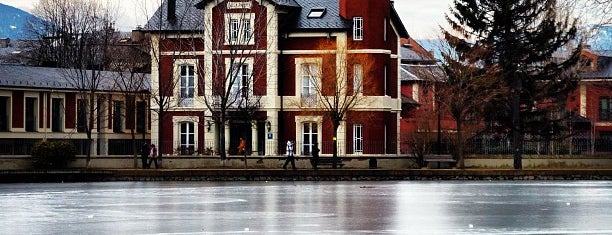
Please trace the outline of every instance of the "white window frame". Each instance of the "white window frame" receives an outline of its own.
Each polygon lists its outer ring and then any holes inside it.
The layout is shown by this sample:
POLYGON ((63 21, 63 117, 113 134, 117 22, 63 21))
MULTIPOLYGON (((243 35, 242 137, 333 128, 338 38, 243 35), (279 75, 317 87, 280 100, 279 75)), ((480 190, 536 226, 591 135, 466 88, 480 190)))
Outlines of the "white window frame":
POLYGON ((354 93, 357 94, 363 94, 363 65, 361 64, 355 64, 353 67, 353 85, 354 93))
POLYGON ((321 134, 319 130, 320 123, 313 121, 308 121, 306 122, 302 122, 300 127, 301 129, 301 141, 300 148, 301 152, 299 152, 303 155, 310 155, 315 142, 318 143, 319 137, 321 134), (310 131, 306 133, 306 125, 308 125, 310 131), (308 144, 306 144, 306 138, 308 135, 308 144), (308 150, 308 152, 305 151, 308 150), (314 124, 314 129, 313 127, 314 124))
POLYGON ((194 105, 195 91, 195 66, 191 64, 184 64, 179 66, 179 99, 180 99, 179 103, 181 107, 191 107, 194 105))
POLYGON ((294 120, 297 128, 295 128, 296 139, 297 137, 301 143, 296 143, 294 147, 294 152, 296 155, 300 155, 304 152, 302 148, 303 148, 303 123, 316 123, 317 125, 317 133, 318 133, 316 141, 319 143, 319 149, 323 148, 322 147, 322 123, 323 119, 322 116, 296 116, 294 120))
POLYGON ((226 13, 224 17, 225 17, 225 45, 254 45, 254 25, 255 13, 226 13))
POLYGON ((354 124, 353 127, 353 153, 358 155, 363 154, 363 125, 361 124, 354 124))
POLYGON ((194 136, 194 151, 197 151, 198 142, 199 134, 199 128, 202 123, 199 122, 199 117, 195 116, 174 116, 173 118, 172 116, 173 130, 173 139, 175 140, 174 145, 180 149, 181 145, 180 136, 181 138, 181 123, 188 122, 190 122, 194 124, 194 130, 193 128, 194 136))
POLYGON ((321 70, 322 58, 298 58, 295 60, 296 66, 296 92, 300 99, 302 104, 306 106, 316 106, 318 101, 317 96, 316 84, 321 84, 321 70), (317 74, 310 74, 306 71, 304 66, 316 66, 316 68, 308 70, 313 70, 317 71, 317 74), (308 79, 308 83, 305 87, 305 79, 308 79))
POLYGON ((232 97, 235 97, 236 99, 245 98, 249 96, 250 88, 252 86, 249 86, 251 75, 251 70, 249 64, 245 63, 236 63, 231 66, 231 74, 232 72, 230 84, 233 80, 231 91, 230 92, 232 97))
MULTIPOLYGON (((188 147, 193 147, 194 153, 197 149, 196 148, 196 125, 194 122, 190 121, 184 121, 179 123, 179 150, 182 150, 184 146, 186 150, 190 148, 188 147), (183 127, 186 127, 186 132, 183 132, 183 127), (183 137, 185 137, 185 141, 186 143, 183 142, 183 137)), ((182 152, 177 153, 180 155, 181 153, 182 152)))
POLYGON ((353 40, 355 41, 359 41, 363 40, 363 17, 353 17, 353 40))
POLYGON ((253 71, 254 57, 247 57, 243 58, 233 58, 235 59, 227 58, 225 60, 225 68, 229 68, 226 70, 228 78, 226 82, 226 88, 231 86, 230 93, 230 99, 236 98, 236 100, 240 99, 245 97, 241 94, 243 93, 238 94, 233 92, 238 92, 233 89, 238 89, 239 83, 234 82, 232 85, 231 81, 235 78, 233 77, 237 75, 241 75, 242 79, 246 79, 246 84, 245 84, 247 88, 248 96, 252 97, 253 95, 254 76, 253 71), (241 65, 236 75, 232 74, 234 73, 234 69, 237 64, 241 65), (247 72, 243 73, 242 69, 245 68, 242 66, 247 66, 247 72))

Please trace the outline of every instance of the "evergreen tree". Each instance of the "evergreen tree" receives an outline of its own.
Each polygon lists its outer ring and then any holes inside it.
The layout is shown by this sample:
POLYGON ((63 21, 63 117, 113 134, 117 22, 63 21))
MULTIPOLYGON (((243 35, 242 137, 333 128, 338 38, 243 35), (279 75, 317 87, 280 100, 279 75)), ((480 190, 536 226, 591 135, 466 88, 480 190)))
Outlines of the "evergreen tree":
POLYGON ((562 111, 567 95, 577 86, 577 75, 571 72, 578 62, 581 45, 577 46, 568 56, 561 60, 554 59, 553 53, 563 52, 564 48, 576 38, 576 21, 557 16, 556 0, 455 0, 447 19, 453 31, 444 31, 447 41, 458 53, 479 49, 482 56, 476 61, 470 61, 481 66, 495 68, 498 81, 509 89, 505 95, 497 96, 488 106, 487 119, 503 129, 512 131, 514 155, 514 169, 522 169, 521 154, 525 134, 535 135, 542 134, 542 128, 554 125, 562 119, 549 114, 551 110, 562 111))

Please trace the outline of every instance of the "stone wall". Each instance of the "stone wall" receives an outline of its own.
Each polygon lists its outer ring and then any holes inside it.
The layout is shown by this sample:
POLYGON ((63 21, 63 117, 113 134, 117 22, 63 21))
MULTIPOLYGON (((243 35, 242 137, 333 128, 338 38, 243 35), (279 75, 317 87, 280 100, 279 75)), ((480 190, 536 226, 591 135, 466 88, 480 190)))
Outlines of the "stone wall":
MULTIPOLYGON (((524 169, 612 169, 612 154, 603 156, 524 156, 523 163, 524 169)), ((212 169, 216 168, 245 169, 244 157, 230 157, 224 162, 218 157, 173 157, 163 158, 163 168, 168 169, 212 169)), ((466 156, 465 164, 467 169, 512 169, 513 161, 512 156, 497 156, 488 155, 484 156, 466 156)), ((89 169, 135 169, 133 156, 97 156, 92 158, 89 169)), ((378 157, 375 164, 377 169, 386 169, 390 170, 401 169, 418 169, 415 158, 409 157, 378 157)), ((284 162, 284 157, 248 157, 246 163, 246 169, 281 169, 284 162)), ((12 170, 31 169, 31 159, 27 156, 0 156, 0 170, 12 170)), ((366 157, 348 157, 343 159, 343 169, 369 169, 371 165, 370 158, 366 157)), ((302 169, 308 169, 312 168, 308 157, 296 157, 296 167, 302 169)), ((69 168, 85 168, 85 157, 77 157, 77 161, 70 163, 69 168)), ((140 158, 138 158, 136 168, 142 168, 140 158)), ((331 168, 331 166, 319 166, 323 168, 331 168)))

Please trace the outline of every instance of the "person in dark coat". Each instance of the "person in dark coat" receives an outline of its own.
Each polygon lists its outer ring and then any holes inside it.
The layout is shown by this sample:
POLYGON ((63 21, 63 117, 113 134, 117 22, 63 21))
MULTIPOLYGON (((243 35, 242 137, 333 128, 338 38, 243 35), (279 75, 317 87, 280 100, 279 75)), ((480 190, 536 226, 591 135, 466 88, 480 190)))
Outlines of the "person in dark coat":
POLYGON ((142 165, 143 169, 145 169, 149 168, 148 160, 148 156, 150 151, 149 145, 146 143, 145 142, 141 148, 141 155, 142 165))
POLYGON ((296 167, 295 164, 294 151, 294 147, 292 142, 291 141, 287 141, 286 148, 286 153, 287 157, 285 162, 283 166, 284 169, 287 169, 288 162, 289 164, 290 162, 292 167, 295 171, 296 167))
POLYGON ((320 149, 318 147, 318 143, 314 143, 313 149, 312 149, 311 153, 312 157, 311 162, 313 168, 316 169, 319 161, 319 155, 320 149))

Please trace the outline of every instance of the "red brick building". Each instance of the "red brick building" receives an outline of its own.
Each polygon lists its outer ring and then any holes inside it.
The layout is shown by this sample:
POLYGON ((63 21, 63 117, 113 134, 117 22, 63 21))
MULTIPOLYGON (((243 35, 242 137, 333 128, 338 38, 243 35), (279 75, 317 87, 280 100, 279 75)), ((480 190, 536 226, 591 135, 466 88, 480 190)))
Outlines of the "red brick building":
MULTIPOLYGON (((399 139, 401 103, 399 75, 400 63, 400 38, 408 35, 390 0, 334 0, 326 1, 304 0, 239 0, 213 1, 169 0, 164 2, 144 28, 154 41, 152 89, 169 97, 171 105, 163 119, 164 125, 162 140, 156 140, 158 125, 153 123, 152 131, 153 141, 161 141, 164 146, 161 150, 165 153, 192 154, 219 150, 220 128, 224 129, 225 146, 231 155, 241 137, 248 137, 247 147, 255 155, 272 155, 283 154, 286 141, 296 141, 296 155, 308 155, 315 142, 319 143, 323 154, 331 154, 333 134, 331 118, 319 105, 323 100, 316 92, 328 97, 332 88, 347 85, 340 93, 350 96, 357 95, 365 98, 348 110, 338 130, 339 153, 343 155, 395 155, 399 153, 399 139), (228 119, 221 123, 215 116, 221 89, 233 86, 230 93, 236 103, 255 97, 260 99, 252 120, 246 121, 232 115, 240 110, 228 103, 228 119), (222 79, 237 76, 242 78, 228 84, 222 79), (360 62, 348 58, 358 57, 369 58, 360 62), (361 88, 354 84, 365 84, 361 88)), ((161 118, 153 117, 155 123, 161 118)))

